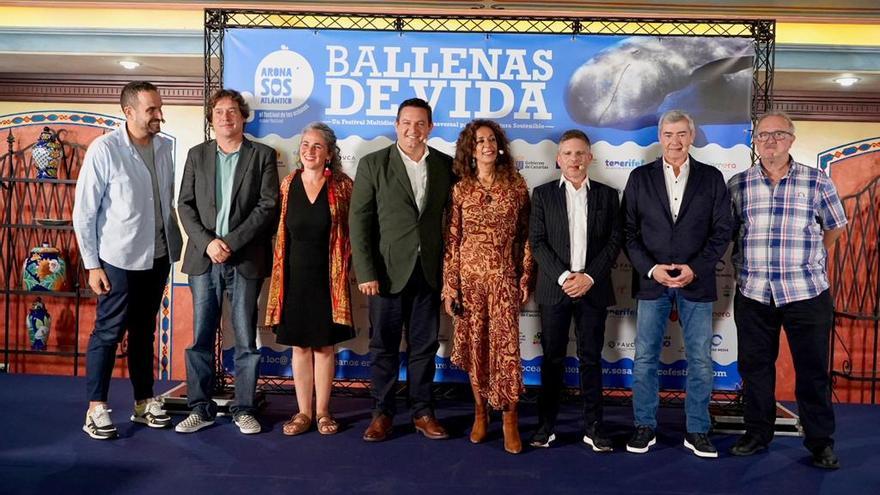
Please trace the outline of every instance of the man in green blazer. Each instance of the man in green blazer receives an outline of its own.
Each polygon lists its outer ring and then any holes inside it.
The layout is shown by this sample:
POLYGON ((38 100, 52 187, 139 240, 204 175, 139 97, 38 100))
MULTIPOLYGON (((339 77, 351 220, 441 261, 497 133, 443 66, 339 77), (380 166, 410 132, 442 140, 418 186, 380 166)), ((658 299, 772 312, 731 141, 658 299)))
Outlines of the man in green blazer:
POLYGON ((399 350, 403 327, 406 327, 408 357, 407 376, 409 396, 415 428, 429 439, 443 439, 449 436, 434 416, 431 392, 435 369, 434 358, 438 348, 439 311, 443 250, 443 219, 453 180, 451 157, 426 145, 428 136, 433 127, 431 106, 423 100, 413 97, 400 104, 395 124, 397 143, 363 157, 358 166, 350 208, 350 233, 354 268, 361 292, 369 297, 371 370, 374 405, 373 420, 362 438, 372 442, 385 440, 391 432, 395 411, 394 392, 399 370, 399 350))

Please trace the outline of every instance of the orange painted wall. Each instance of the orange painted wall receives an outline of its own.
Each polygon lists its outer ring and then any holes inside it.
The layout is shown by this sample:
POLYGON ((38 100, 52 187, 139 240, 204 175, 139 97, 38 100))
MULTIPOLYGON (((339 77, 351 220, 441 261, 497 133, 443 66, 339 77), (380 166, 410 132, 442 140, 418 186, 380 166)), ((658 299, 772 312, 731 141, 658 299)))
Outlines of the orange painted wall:
MULTIPOLYGON (((790 151, 795 160, 813 166, 819 166, 819 156, 829 150, 865 140, 880 142, 880 123, 812 122, 801 121, 796 123, 797 138, 790 151)), ((835 323, 837 336, 832 342, 835 354, 831 369, 842 370, 850 366, 855 371, 871 369, 877 357, 874 353, 873 322, 838 319, 835 323)), ((880 176, 880 151, 835 162, 830 168, 830 175, 842 199, 861 191, 880 176)), ((877 275, 865 267, 860 272, 844 271, 841 285, 845 290, 868 291, 870 296, 860 301, 846 300, 840 292, 835 293, 835 310, 854 312, 869 312, 871 302, 876 295, 877 275)), ((779 400, 794 400, 795 375, 787 340, 783 331, 777 365, 776 395, 779 400)), ((833 394, 835 402, 870 403, 871 387, 868 383, 839 378, 834 381, 833 394)), ((873 224, 866 229, 875 235, 850 237, 846 233, 837 244, 859 246, 867 260, 876 270, 878 255, 877 225, 873 224)), ((850 225, 863 223, 876 216, 880 208, 880 191, 876 191, 874 204, 863 203, 859 209, 847 207, 847 215, 850 225)), ((829 270, 841 254, 836 247, 829 255, 829 270)), ((880 398, 880 386, 875 386, 875 392, 880 398)), ((836 287, 832 276, 832 288, 836 287)))

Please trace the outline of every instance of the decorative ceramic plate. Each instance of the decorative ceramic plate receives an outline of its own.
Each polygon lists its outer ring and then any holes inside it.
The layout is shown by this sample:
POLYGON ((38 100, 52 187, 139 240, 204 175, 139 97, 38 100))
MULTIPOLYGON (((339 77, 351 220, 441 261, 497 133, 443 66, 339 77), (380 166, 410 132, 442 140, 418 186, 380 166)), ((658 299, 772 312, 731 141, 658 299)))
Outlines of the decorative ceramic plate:
POLYGON ((38 224, 46 226, 66 226, 71 224, 71 220, 67 219, 38 218, 34 219, 38 224))

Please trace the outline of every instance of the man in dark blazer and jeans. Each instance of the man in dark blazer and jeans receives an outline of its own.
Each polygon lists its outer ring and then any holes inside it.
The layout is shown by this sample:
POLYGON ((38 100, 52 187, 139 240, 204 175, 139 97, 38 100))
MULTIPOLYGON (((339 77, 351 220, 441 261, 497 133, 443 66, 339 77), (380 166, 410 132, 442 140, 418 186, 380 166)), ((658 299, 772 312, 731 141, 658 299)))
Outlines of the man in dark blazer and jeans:
POLYGON ((277 224, 279 184, 275 149, 244 138, 243 125, 249 113, 248 104, 236 90, 219 90, 210 99, 210 119, 216 138, 191 148, 186 160, 178 203, 179 218, 188 236, 182 270, 188 274, 193 300, 194 334, 193 345, 186 350, 187 396, 192 413, 174 429, 180 433, 192 433, 213 423, 218 408, 211 398, 214 386, 215 339, 224 298, 231 304, 231 317, 235 340, 235 400, 231 408, 234 422, 244 434, 258 434, 262 428, 256 419, 254 402, 261 352, 256 348, 257 302, 263 280, 270 274, 272 261, 272 233, 277 224))
POLYGON ((563 176, 537 187, 533 192, 530 225, 530 240, 534 256, 538 263, 538 278, 535 299, 540 304, 543 359, 541 368, 542 386, 539 401, 539 427, 530 444, 536 447, 548 447, 555 439, 554 427, 558 413, 570 324, 574 318, 585 429, 583 440, 597 452, 611 452, 611 440, 602 433, 602 382, 601 353, 603 348, 607 307, 615 303, 611 279, 611 269, 620 251, 623 237, 617 190, 588 177, 588 168, 593 158, 588 137, 581 130, 568 130, 560 138, 557 161, 563 176))
POLYGON ((695 160, 688 154, 696 132, 692 118, 682 111, 675 110, 664 113, 657 125, 663 156, 652 163, 636 168, 630 175, 624 194, 626 248, 633 268, 633 293, 638 302, 636 348, 633 369, 633 399, 635 432, 627 445, 628 452, 645 453, 656 443, 656 415, 659 399, 658 368, 663 339, 673 306, 677 307, 688 360, 685 408, 687 424, 684 446, 700 457, 714 458, 718 455, 707 434, 711 425, 708 409, 714 378, 711 356, 711 341, 713 333, 713 303, 716 299, 715 267, 727 248, 731 238, 732 222, 729 196, 723 176, 718 169, 695 160))
POLYGON ((453 180, 451 157, 426 145, 432 126, 432 108, 424 100, 413 98, 400 103, 395 124, 397 142, 362 158, 359 162, 352 195, 349 218, 353 263, 360 291, 369 297, 371 371, 372 375, 371 392, 374 399, 373 419, 363 436, 365 441, 375 442, 385 440, 391 432, 395 406, 395 387, 399 371, 399 349, 404 326, 406 330, 408 356, 407 375, 409 398, 416 430, 431 439, 443 439, 449 436, 434 416, 431 388, 435 370, 434 358, 438 348, 439 315, 443 249, 443 220, 453 180))

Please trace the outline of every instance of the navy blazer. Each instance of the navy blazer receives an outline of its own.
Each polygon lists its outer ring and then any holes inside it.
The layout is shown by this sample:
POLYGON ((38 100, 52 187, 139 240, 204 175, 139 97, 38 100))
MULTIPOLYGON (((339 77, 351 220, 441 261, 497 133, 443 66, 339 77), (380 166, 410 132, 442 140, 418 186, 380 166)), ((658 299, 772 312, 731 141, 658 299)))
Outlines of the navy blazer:
MULTIPOLYGON (((565 187, 556 179, 533 189, 529 235, 533 255, 538 265, 538 273, 535 300, 540 304, 560 304, 568 298, 557 281, 560 275, 571 268, 570 255, 570 238, 565 187)), ((594 279, 594 285, 583 297, 589 300, 597 307, 604 308, 616 304, 611 279, 611 269, 621 249, 623 240, 622 217, 619 208, 618 191, 600 182, 591 180, 587 200, 587 251, 584 271, 594 279)))
POLYGON ((630 175, 624 193, 626 251, 633 267, 633 298, 653 300, 662 294, 665 287, 646 275, 654 265, 672 263, 689 265, 696 275, 695 280, 681 290, 684 297, 690 301, 705 302, 716 300, 715 270, 717 263, 725 252, 731 239, 732 221, 730 198, 722 173, 714 167, 697 161, 690 156, 690 170, 677 221, 673 222, 665 183, 662 158, 637 168, 630 175))

